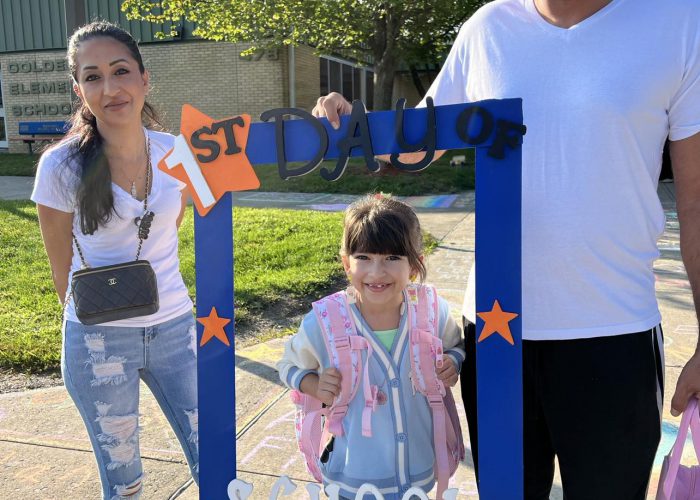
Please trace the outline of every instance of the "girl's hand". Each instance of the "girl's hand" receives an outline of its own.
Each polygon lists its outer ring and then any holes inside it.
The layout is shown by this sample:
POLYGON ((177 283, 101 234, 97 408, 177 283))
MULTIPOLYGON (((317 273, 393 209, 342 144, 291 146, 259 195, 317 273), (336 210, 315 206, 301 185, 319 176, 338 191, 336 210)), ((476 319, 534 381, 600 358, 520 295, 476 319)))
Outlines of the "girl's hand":
POLYGON ((318 386, 316 392, 316 398, 328 406, 331 406, 334 402, 335 398, 340 394, 341 384, 341 373, 335 368, 329 368, 322 373, 319 377, 318 386))
POLYGON ((443 359, 443 363, 441 368, 436 367, 438 379, 442 381, 446 386, 450 387, 454 387, 457 382, 459 374, 453 361, 450 357, 446 356, 443 359))

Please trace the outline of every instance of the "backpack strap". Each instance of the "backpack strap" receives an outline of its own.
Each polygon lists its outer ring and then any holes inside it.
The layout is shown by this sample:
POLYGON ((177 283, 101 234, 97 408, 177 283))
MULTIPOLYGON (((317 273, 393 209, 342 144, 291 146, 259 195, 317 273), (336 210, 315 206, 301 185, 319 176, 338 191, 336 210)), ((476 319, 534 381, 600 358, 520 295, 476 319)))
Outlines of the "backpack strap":
POLYGON ((438 302, 434 287, 418 285, 407 287, 407 296, 410 330, 411 368, 411 378, 414 391, 422 393, 427 399, 432 413, 435 460, 435 470, 437 478, 437 498, 441 499, 444 492, 447 488, 450 475, 450 465, 447 446, 448 438, 448 427, 454 433, 451 425, 447 425, 448 416, 445 405, 446 388, 437 376, 436 367, 443 367, 443 350, 442 341, 438 335, 438 302))
POLYGON ((367 350, 367 361, 372 356, 373 350, 367 340, 358 334, 350 314, 350 305, 345 291, 341 291, 314 303, 313 308, 323 331, 327 349, 332 363, 341 373, 341 391, 334 403, 329 410, 326 425, 329 432, 335 435, 343 436, 344 432, 342 421, 347 413, 350 403, 355 396, 360 385, 360 372, 362 372, 362 383, 365 402, 362 418, 362 436, 371 437, 371 414, 376 408, 378 387, 369 383, 369 363, 365 363, 363 371, 361 350, 367 350))
POLYGON ((441 367, 443 363, 443 349, 442 342, 437 333, 438 329, 437 298, 434 287, 429 286, 413 285, 406 288, 408 308, 408 319, 410 327, 411 375, 413 390, 426 395, 435 393, 443 397, 445 393, 444 385, 437 377, 435 366, 441 367))
POLYGON ((319 400, 294 389, 291 393, 292 402, 296 405, 295 418, 295 430, 298 446, 305 459, 307 469, 317 482, 322 482, 322 475, 319 464, 324 445, 328 442, 327 432, 324 428, 322 418, 327 415, 327 411, 319 400))

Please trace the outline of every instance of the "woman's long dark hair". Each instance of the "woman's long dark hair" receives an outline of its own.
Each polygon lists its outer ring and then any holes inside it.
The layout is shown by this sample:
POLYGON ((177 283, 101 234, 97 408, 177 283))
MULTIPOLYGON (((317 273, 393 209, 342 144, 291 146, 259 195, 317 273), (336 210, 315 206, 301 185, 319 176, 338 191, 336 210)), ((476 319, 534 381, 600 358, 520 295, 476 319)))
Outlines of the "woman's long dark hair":
MULTIPOLYGON (((103 140, 98 130, 96 118, 81 99, 75 108, 71 118, 71 127, 63 141, 71 143, 71 151, 67 164, 72 164, 75 159, 80 166, 80 180, 76 196, 82 234, 93 234, 99 226, 108 223, 115 211, 109 167, 103 151, 104 147, 103 140)), ((67 54, 68 65, 74 82, 77 82, 77 51, 81 43, 95 38, 104 37, 111 38, 123 44, 129 51, 132 57, 137 61, 141 75, 145 72, 143 60, 137 43, 129 33, 118 26, 104 21, 96 21, 77 29, 69 39, 67 54)), ((142 113, 142 121, 146 127, 161 127, 157 114, 151 105, 145 101, 142 113)))

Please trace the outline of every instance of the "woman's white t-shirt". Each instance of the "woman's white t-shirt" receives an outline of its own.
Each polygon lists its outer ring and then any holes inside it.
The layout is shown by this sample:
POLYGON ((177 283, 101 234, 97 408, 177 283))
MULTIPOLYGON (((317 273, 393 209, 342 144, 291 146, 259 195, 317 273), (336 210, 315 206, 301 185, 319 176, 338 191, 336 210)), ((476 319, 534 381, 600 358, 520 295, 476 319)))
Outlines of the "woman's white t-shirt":
MULTIPOLYGON (((138 246, 137 229, 134 219, 143 215, 143 202, 135 199, 116 184, 112 184, 115 211, 106 226, 100 226, 94 234, 86 235, 81 232, 76 197, 80 168, 78 161, 68 161, 72 147, 70 142, 60 144, 44 153, 39 162, 31 201, 54 209, 73 214, 73 233, 77 239, 87 264, 91 267, 96 267, 134 260, 138 246)), ((169 134, 148 130, 153 178, 152 188, 148 200, 148 209, 155 213, 148 238, 143 243, 140 258, 149 261, 157 277, 159 297, 159 310, 155 314, 106 323, 111 326, 146 327, 167 321, 192 310, 192 302, 179 270, 178 249, 178 230, 176 221, 181 209, 181 192, 184 184, 159 170, 156 165, 173 145, 174 137, 169 134)), ((74 243, 69 284, 73 272, 83 267, 74 243)), ((66 309, 65 319, 78 322, 72 299, 66 309)))

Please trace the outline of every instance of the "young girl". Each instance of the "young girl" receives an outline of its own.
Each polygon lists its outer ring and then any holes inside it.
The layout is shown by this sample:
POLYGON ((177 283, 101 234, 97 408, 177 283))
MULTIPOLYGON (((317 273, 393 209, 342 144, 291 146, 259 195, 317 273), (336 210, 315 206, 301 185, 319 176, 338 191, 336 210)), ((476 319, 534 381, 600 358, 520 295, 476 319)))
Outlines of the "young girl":
POLYGON ((84 420, 93 448, 102 484, 103 499, 138 498, 143 490, 143 472, 139 449, 139 379, 147 383, 169 420, 181 444, 196 481, 198 462, 198 425, 195 328, 191 301, 180 273, 177 253, 178 229, 186 201, 180 184, 156 168, 156 164, 173 145, 174 136, 149 129, 154 123, 153 110, 146 101, 150 81, 137 45, 131 35, 117 26, 98 21, 77 29, 68 42, 68 62, 79 103, 66 139, 45 152, 40 159, 32 199, 37 205, 40 225, 59 300, 65 304, 61 369, 65 385, 84 420), (153 215, 148 238, 142 241, 140 257, 149 261, 157 279, 159 306, 157 313, 93 325, 82 324, 75 313, 75 299, 68 292, 72 274, 85 264, 95 267, 133 261, 138 245, 136 218, 144 216, 145 203, 153 215))
MULTIPOLYGON (((362 360, 363 370, 368 357, 369 383, 378 389, 370 418, 367 413, 366 395, 360 387, 342 419, 343 432, 335 434, 322 459, 321 472, 325 484, 334 483, 340 486, 341 497, 353 499, 361 484, 372 483, 388 499, 400 499, 410 487, 416 486, 427 492, 435 485, 432 413, 425 396, 414 391, 409 376, 411 372, 411 355, 409 341, 408 307, 409 294, 405 292, 413 280, 423 281, 426 273, 422 252, 422 237, 418 218, 409 206, 391 198, 368 196, 351 205, 346 212, 340 253, 350 284, 347 293, 349 313, 358 335, 363 337, 369 346, 362 360), (368 421, 372 431, 367 433, 368 421)), ((342 378, 328 350, 319 314, 312 313, 306 315, 297 334, 288 341, 283 358, 278 364, 281 380, 289 387, 316 398, 330 407, 341 392, 342 378)), ((438 297, 437 316, 438 331, 446 355, 444 363, 436 369, 438 378, 450 387, 456 384, 464 353, 461 347, 461 331, 451 316, 446 302, 438 297)))

